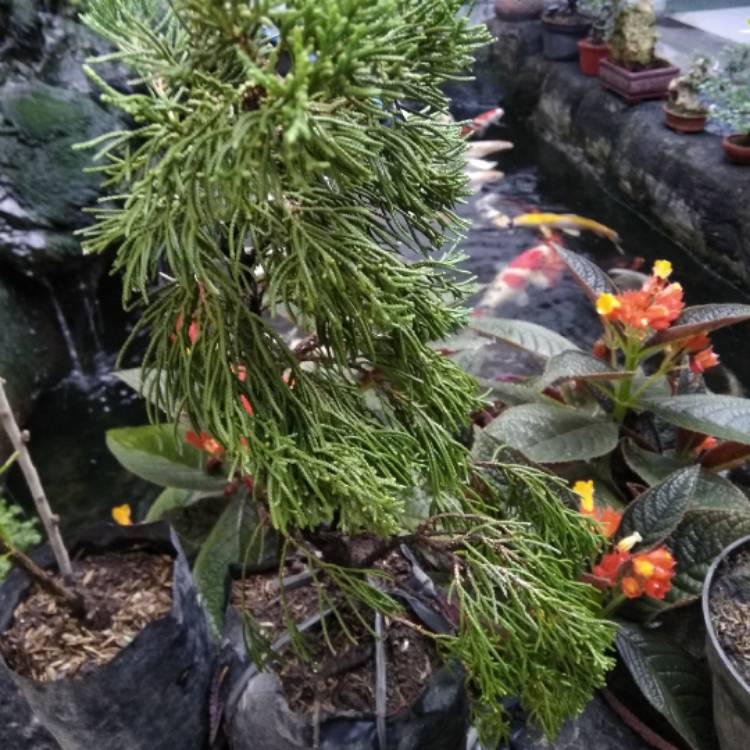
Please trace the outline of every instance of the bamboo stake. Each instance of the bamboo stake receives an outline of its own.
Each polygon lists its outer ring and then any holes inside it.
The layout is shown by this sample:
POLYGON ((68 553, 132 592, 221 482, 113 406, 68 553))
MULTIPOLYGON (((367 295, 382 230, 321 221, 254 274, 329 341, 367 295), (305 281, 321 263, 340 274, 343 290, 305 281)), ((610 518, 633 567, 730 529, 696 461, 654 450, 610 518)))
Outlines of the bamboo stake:
POLYGON ((17 460, 30 491, 38 514, 44 526, 49 542, 57 563, 59 572, 67 583, 73 583, 74 579, 70 559, 59 529, 59 517, 52 512, 37 471, 32 461, 28 448, 29 434, 25 431, 21 431, 15 419, 5 391, 5 381, 0 377, 0 423, 10 440, 14 450, 18 455, 17 460))

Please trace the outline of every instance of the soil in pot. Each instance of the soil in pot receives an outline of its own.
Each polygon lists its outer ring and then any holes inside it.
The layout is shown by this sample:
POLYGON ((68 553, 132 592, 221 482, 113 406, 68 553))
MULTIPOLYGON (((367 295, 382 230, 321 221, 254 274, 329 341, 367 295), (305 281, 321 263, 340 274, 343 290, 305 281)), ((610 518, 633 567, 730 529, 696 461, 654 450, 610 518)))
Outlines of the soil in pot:
POLYGON ((742 552, 718 577, 711 592, 710 603, 710 613, 714 629, 723 650, 745 682, 750 686, 750 552, 742 552))
MULTIPOLYGON (((339 604, 348 633, 333 618, 329 618, 327 634, 319 627, 306 631, 304 638, 307 659, 302 657, 295 649, 288 648, 274 666, 291 710, 304 715, 322 711, 331 713, 353 711, 371 714, 375 712, 375 692, 376 672, 373 635, 364 623, 343 603, 339 604)), ((384 630, 384 636, 388 671, 387 694, 387 714, 394 714, 415 702, 423 691, 426 683, 440 665, 433 641, 404 622, 388 621, 384 630)), ((320 601, 315 587, 309 584, 286 592, 284 605, 279 594, 278 573, 259 575, 233 583, 232 603, 240 611, 250 611, 264 638, 273 643, 286 632, 285 614, 298 624, 319 613, 320 601)), ((381 566, 394 576, 394 584, 403 589, 407 586, 408 565, 399 554, 393 553, 381 566)))
POLYGON ((15 610, 12 624, 0 637, 0 651, 8 664, 19 675, 40 682, 52 682, 62 678, 82 676, 114 659, 146 625, 168 613, 172 604, 172 578, 173 560, 170 556, 135 551, 120 553, 109 552, 75 561, 74 569, 91 610, 99 613, 108 621, 106 627, 98 629, 86 625, 48 593, 35 586, 15 610))

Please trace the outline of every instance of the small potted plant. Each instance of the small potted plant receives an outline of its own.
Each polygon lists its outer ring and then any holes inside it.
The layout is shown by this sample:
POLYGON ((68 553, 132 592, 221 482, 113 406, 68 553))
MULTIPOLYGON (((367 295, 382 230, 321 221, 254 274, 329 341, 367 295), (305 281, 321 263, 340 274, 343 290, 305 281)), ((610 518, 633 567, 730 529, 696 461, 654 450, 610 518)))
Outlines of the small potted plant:
POLYGON ((734 164, 750 165, 750 47, 742 45, 732 49, 726 61, 712 72, 706 80, 703 89, 711 101, 710 110, 711 116, 729 127, 732 132, 724 137, 722 145, 727 156, 734 164))
POLYGON ((591 17, 579 11, 579 0, 564 0, 548 6, 542 17, 543 54, 547 59, 560 61, 575 60, 578 55, 577 41, 586 36, 591 26, 591 17))
POLYGON ((747 738, 750 734, 750 653, 746 645, 750 642, 750 537, 744 537, 729 545, 711 566, 704 583, 702 599, 703 615, 707 633, 706 648, 712 683, 715 727, 722 750, 744 750, 747 746, 747 738))
POLYGON ((605 0, 598 8, 592 22, 588 36, 578 41, 580 67, 583 74, 589 76, 597 76, 599 72, 600 62, 609 55, 609 46, 606 41, 612 18, 612 4, 605 0))
POLYGON ((655 48, 657 39, 656 20, 652 0, 618 0, 614 15, 612 32, 609 39, 610 57, 601 62, 599 76, 604 86, 618 94, 631 104, 647 99, 656 99, 665 97, 670 81, 679 74, 679 68, 656 56, 655 48))
POLYGON ((664 108, 666 126, 680 133, 692 133, 704 131, 708 111, 701 96, 700 88, 707 75, 709 68, 709 58, 705 56, 700 56, 695 59, 687 73, 673 79, 669 84, 667 98, 664 108))

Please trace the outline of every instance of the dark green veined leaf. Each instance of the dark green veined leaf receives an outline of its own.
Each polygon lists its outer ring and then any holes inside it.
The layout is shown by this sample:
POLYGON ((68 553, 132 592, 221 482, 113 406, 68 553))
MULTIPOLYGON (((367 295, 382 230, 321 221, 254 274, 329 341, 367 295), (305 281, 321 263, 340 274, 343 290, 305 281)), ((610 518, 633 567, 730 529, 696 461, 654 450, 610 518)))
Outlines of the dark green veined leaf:
POLYGON ((470 329, 480 334, 497 339, 545 359, 564 351, 577 349, 576 345, 564 337, 542 326, 527 321, 487 317, 473 318, 470 324, 470 329))
POLYGON ((706 333, 750 319, 750 305, 736 304, 709 304, 706 305, 687 307, 668 329, 659 332, 652 337, 646 345, 649 346, 668 342, 702 333, 706 333))
POLYGON ((638 531, 642 537, 641 547, 650 548, 665 540, 677 527, 691 503, 697 483, 699 468, 695 466, 677 470, 655 485, 644 492, 629 505, 625 511, 617 535, 623 537, 638 531))
POLYGON ((632 373, 614 370, 606 363, 590 354, 579 350, 572 350, 559 353, 553 356, 547 361, 544 372, 537 382, 537 390, 543 390, 547 388, 569 380, 584 380, 607 381, 617 380, 631 376, 632 373))
MULTIPOLYGON (((708 471, 700 471, 690 508, 720 508, 750 512, 750 501, 745 494, 730 481, 708 471)), ((630 440, 623 442, 623 455, 628 466, 648 484, 653 485, 661 481, 674 471, 691 466, 692 462, 644 450, 630 440)))
POLYGON ((226 476, 209 476, 204 469, 205 455, 190 445, 176 438, 174 426, 167 424, 112 429, 107 432, 106 441, 108 448, 123 466, 133 473, 142 478, 161 486, 192 490, 217 491, 227 484, 226 476))
POLYGON ((640 405, 667 421, 682 428, 745 444, 750 444, 750 400, 737 397, 708 394, 691 394, 668 397, 652 397, 642 398, 640 405))
POLYGON ((682 521, 667 543, 677 562, 671 590, 667 594, 668 601, 672 602, 699 597, 707 571, 713 561, 729 544, 743 536, 750 535, 750 513, 737 511, 714 509, 697 509, 688 511, 682 521))
POLYGON ((610 277, 606 274, 595 264, 584 257, 560 246, 556 246, 558 253, 579 284, 594 303, 601 293, 617 294, 619 290, 610 277))
POLYGON ((580 411, 550 404, 527 404, 509 408, 485 428, 486 433, 495 440, 516 449, 532 461, 539 463, 558 463, 580 460, 586 460, 607 454, 616 447, 618 439, 618 428, 610 419, 591 416, 580 411))
POLYGON ((716 750, 711 711, 710 681, 703 665, 695 660, 675 642, 659 633, 646 630, 633 623, 621 622, 616 641, 618 651, 637 685, 650 704, 666 718, 673 727, 693 750, 716 750))

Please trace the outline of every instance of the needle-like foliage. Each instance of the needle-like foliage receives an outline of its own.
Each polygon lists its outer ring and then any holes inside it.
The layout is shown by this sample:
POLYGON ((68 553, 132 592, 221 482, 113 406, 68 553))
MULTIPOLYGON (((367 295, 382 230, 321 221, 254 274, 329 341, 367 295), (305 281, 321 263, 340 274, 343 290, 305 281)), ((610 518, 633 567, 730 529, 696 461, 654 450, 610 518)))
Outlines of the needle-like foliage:
POLYGON ((600 540, 560 505, 559 494, 539 472, 497 468, 505 479, 475 493, 478 477, 457 437, 478 405, 475 381, 427 345, 455 331, 464 320, 465 285, 456 271, 453 248, 462 226, 452 209, 465 194, 464 143, 459 127, 449 121, 441 85, 471 64, 471 53, 487 36, 460 15, 460 0, 92 0, 84 20, 117 49, 87 70, 102 87, 104 100, 130 114, 135 127, 91 141, 109 196, 94 210, 95 223, 83 233, 87 252, 117 248, 116 269, 124 275, 125 303, 144 305, 138 329, 148 340, 142 369, 154 419, 184 420, 217 443, 232 475, 252 476, 253 501, 279 534, 283 551, 295 547, 337 594, 318 587, 321 606, 357 610, 357 603, 393 617, 399 605, 358 568, 330 558, 314 544, 316 531, 383 539, 386 550, 405 540, 448 557, 453 578, 449 603, 458 608, 454 632, 438 637, 445 652, 461 659, 480 704, 483 733, 489 737, 505 727, 500 697, 517 694, 546 731, 553 733, 602 681, 613 627, 597 618, 597 595, 574 581, 600 540), (116 91, 96 75, 96 64, 115 60, 137 73, 131 91, 116 91), (298 330, 298 342, 280 332, 280 318, 298 330), (431 499, 428 506, 415 510, 414 497, 431 499))

